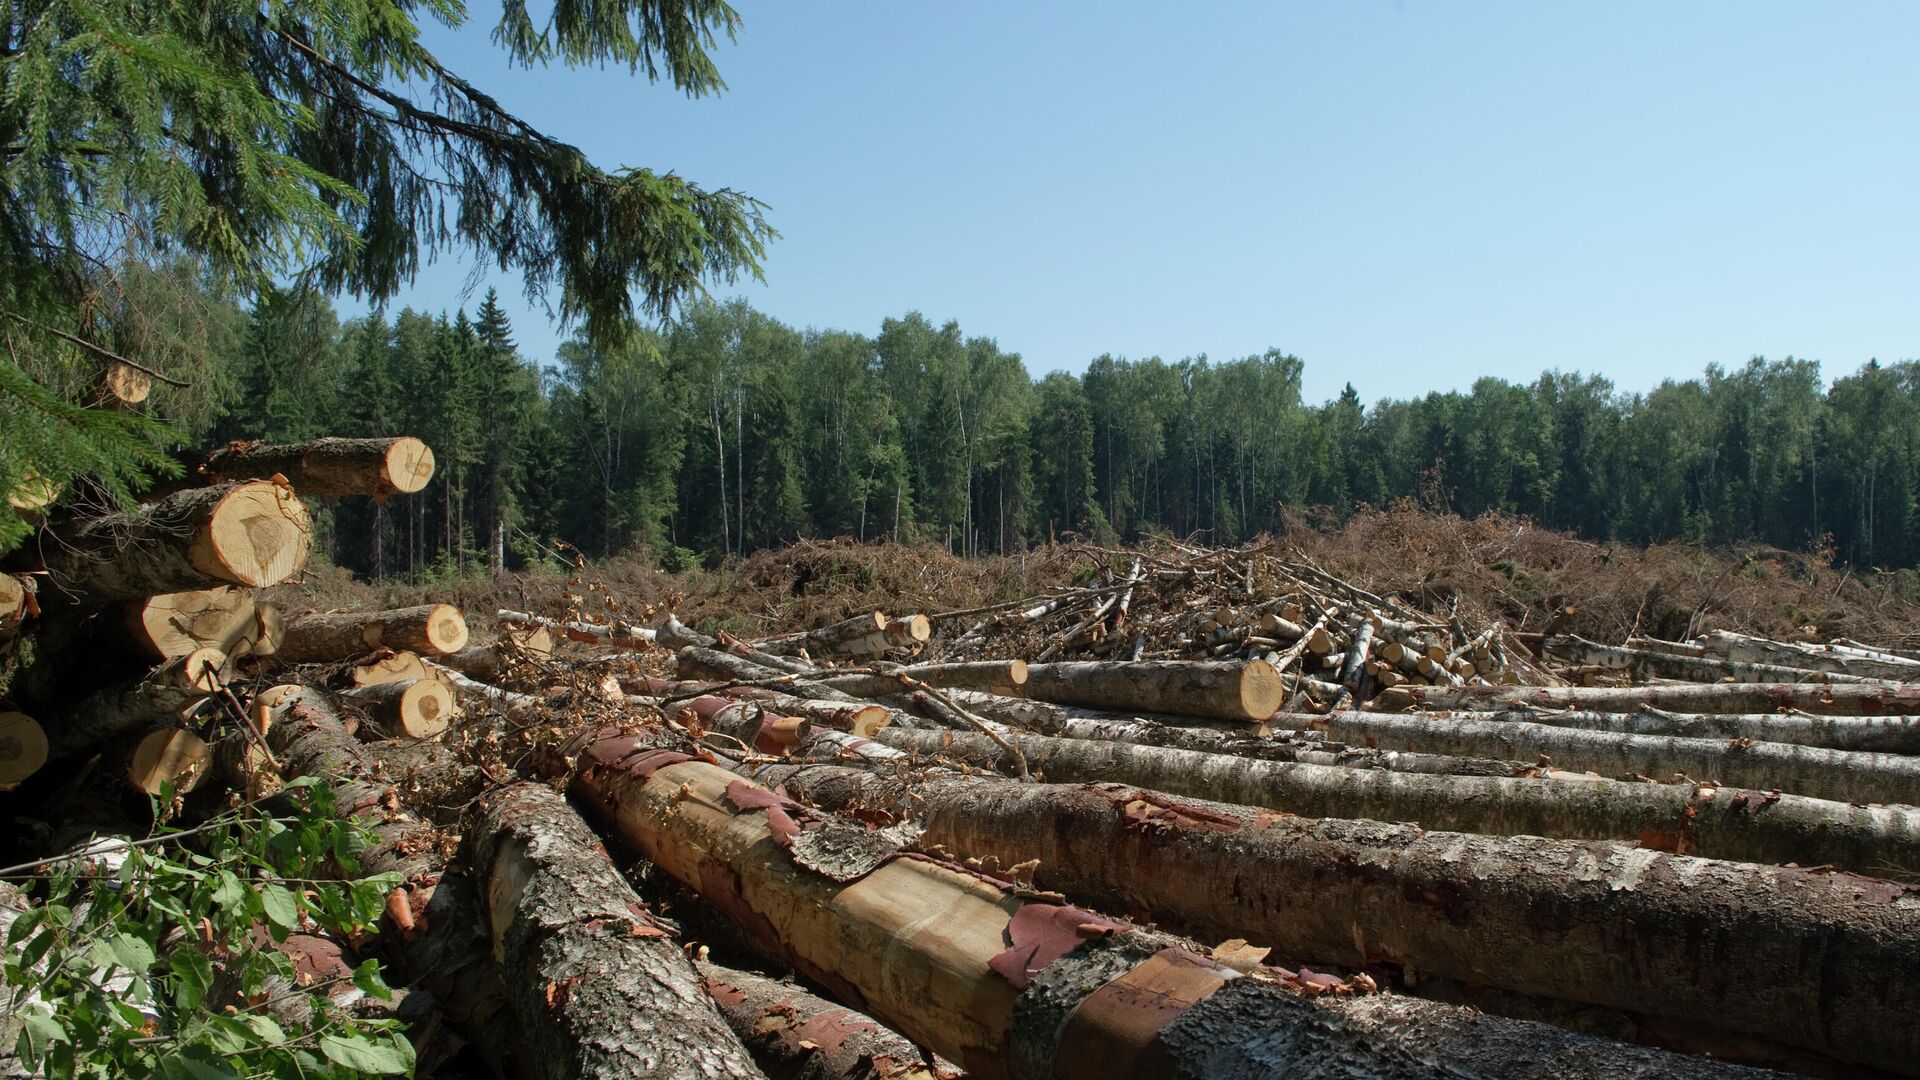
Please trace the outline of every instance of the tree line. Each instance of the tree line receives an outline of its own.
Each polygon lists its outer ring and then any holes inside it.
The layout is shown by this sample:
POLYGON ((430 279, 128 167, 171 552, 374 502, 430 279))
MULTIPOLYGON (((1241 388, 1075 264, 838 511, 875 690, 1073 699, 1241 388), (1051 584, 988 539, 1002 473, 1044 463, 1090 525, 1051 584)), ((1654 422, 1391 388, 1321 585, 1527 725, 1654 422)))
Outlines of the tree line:
POLYGON ((1081 375, 1053 372, 1036 379, 993 339, 913 313, 884 320, 876 334, 792 328, 740 301, 693 303, 667 324, 611 346, 571 339, 550 360, 525 356, 491 293, 473 315, 400 311, 341 322, 323 297, 271 293, 244 311, 229 305, 227 344, 213 348, 216 397, 185 425, 204 440, 416 433, 434 446, 441 470, 429 490, 396 506, 341 506, 322 518, 321 545, 335 562, 372 575, 514 565, 554 555, 556 539, 596 557, 644 548, 672 567, 708 563, 811 535, 937 542, 962 555, 1010 552, 1068 533, 1112 542, 1159 531, 1228 543, 1283 528, 1282 508, 1324 507, 1336 514, 1410 498, 1435 511, 1516 513, 1594 538, 1828 545, 1837 559, 1863 565, 1920 565, 1920 363, 1869 364, 1828 384, 1817 361, 1757 359, 1630 394, 1597 375, 1549 371, 1526 385, 1482 377, 1470 389, 1364 404, 1351 385, 1324 404, 1302 400, 1303 361, 1277 350, 1228 360, 1097 357, 1081 375))

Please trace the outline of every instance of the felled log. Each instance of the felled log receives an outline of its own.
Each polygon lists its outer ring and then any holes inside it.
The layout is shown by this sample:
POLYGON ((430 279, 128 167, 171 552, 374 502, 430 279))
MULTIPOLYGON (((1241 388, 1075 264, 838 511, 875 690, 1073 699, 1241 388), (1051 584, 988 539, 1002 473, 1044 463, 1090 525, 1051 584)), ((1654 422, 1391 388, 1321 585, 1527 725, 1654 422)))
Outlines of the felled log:
MULTIPOLYGON (((1920 811, 1910 807, 1865 807, 1797 796, 1704 786, 1633 783, 1555 772, 1549 778, 1434 775, 1261 760, 1155 747, 1011 734, 1001 736, 1021 752, 1031 770, 1054 782, 1133 784, 1182 796, 1209 799, 1306 816, 1412 822, 1447 831, 1637 842, 1647 848, 1742 862, 1834 866, 1863 873, 1920 881, 1920 811)), ((1007 774, 1018 769, 998 742, 980 735, 889 728, 876 734, 876 741, 921 754, 939 754, 1007 774)))
POLYGON ((254 481, 183 491, 125 513, 113 513, 86 520, 69 533, 43 543, 39 553, 48 572, 48 585, 42 591, 43 603, 53 597, 63 604, 89 606, 204 588, 215 582, 262 588, 285 580, 306 565, 311 531, 305 507, 291 490, 267 481, 254 481))
POLYGON ((1029 665, 1017 659, 1010 661, 986 661, 909 665, 890 668, 883 674, 859 674, 835 675, 824 673, 820 680, 824 684, 861 696, 882 696, 903 691, 902 677, 940 689, 964 689, 1006 695, 1019 694, 1027 681, 1029 665))
POLYGON ((20 712, 0 711, 0 791, 17 785, 38 771, 45 763, 49 754, 49 745, 46 732, 34 719, 20 712))
POLYGON ((672 937, 649 916, 596 837, 557 791, 542 784, 521 783, 487 797, 465 839, 474 876, 483 886, 491 939, 510 1007, 527 1040, 521 1060, 531 1075, 567 1080, 576 1077, 641 1078, 680 1076, 756 1078, 762 1074, 703 988, 701 980, 672 937))
POLYGON ((719 649, 689 645, 676 651, 676 667, 682 679, 702 677, 751 682, 774 683, 790 692, 822 700, 849 702, 857 700, 854 696, 811 678, 797 677, 795 673, 769 667, 719 649))
POLYGON ((421 739, 430 738, 445 731, 458 712, 456 699, 450 687, 438 678, 428 677, 405 681, 366 684, 342 692, 340 696, 360 704, 389 736, 421 739))
POLYGON ((362 687, 387 683, 408 682, 429 678, 429 673, 417 654, 407 651, 397 651, 349 668, 346 677, 353 687, 362 687))
POLYGON ((1413 968, 1475 984, 1638 1011, 1689 1024, 1758 1034, 1869 1066, 1904 1069, 1920 1055, 1920 1032, 1900 1019, 1920 1007, 1920 889, 1845 874, 1736 865, 1605 844, 1443 833, 1363 822, 1282 818, 1218 803, 1186 803, 1133 787, 1039 785, 973 777, 930 777, 908 784, 883 774, 843 767, 775 766, 752 771, 817 806, 910 814, 926 830, 921 843, 1009 866, 1038 859, 1035 884, 1115 908, 1142 912, 1210 941, 1239 936, 1310 963, 1413 968))
MULTIPOLYGON (((709 763, 652 750, 634 736, 613 734, 586 741, 571 786, 630 846, 732 918, 757 944, 867 1014, 984 1080, 1033 1075, 1084 1076, 1265 1077, 1283 1063, 1289 1077, 1432 1079, 1458 1074, 1427 1061, 1445 1059, 1445 1046, 1430 1042, 1418 1055, 1301 995, 1308 974, 1263 968, 1263 978, 1249 977, 1193 948, 1047 899, 1024 899, 995 879, 919 856, 860 861, 820 855, 840 845, 806 843, 806 814, 766 789, 709 763)), ((1611 1046, 1599 1040, 1554 1035, 1539 1025, 1518 1024, 1504 1062, 1483 1056, 1479 1076, 1538 1076, 1539 1048, 1566 1037, 1581 1051, 1567 1059, 1606 1069, 1611 1046)), ((1681 1059, 1667 1059, 1665 1071, 1617 1071, 1618 1076, 1678 1075, 1681 1059)))
POLYGON ((208 589, 158 595, 125 604, 125 624, 128 635, 144 655, 165 660, 202 647, 217 648, 234 659, 271 656, 277 651, 286 627, 276 606, 255 600, 251 590, 229 586, 218 586, 208 589))
POLYGON ((1745 683, 1782 683, 1819 682, 1885 685, 1887 680, 1835 672, 1820 672, 1809 669, 1718 658, 1685 656, 1656 650, 1626 648, 1601 644, 1571 635, 1547 637, 1542 644, 1546 654, 1567 663, 1625 670, 1642 679, 1656 677, 1715 683, 1728 679, 1745 683))
POLYGON ((1441 755, 1486 756, 1531 762, 1544 753, 1557 767, 1592 771, 1615 778, 1639 775, 1662 781, 1679 774, 1697 781, 1710 780, 1741 787, 1785 791, 1822 799, 1869 803, 1914 803, 1920 800, 1920 757, 1836 750, 1787 744, 1603 732, 1541 724, 1408 715, 1343 712, 1315 718, 1311 725, 1340 742, 1441 755))
POLYGON ((1920 686, 1720 683, 1712 684, 1660 684, 1620 687, 1458 686, 1403 686, 1381 693, 1369 703, 1369 708, 1384 711, 1409 709, 1477 711, 1528 707, 1543 709, 1631 712, 1653 709, 1682 713, 1758 713, 1792 710, 1819 715, 1862 716, 1920 714, 1920 686))
POLYGON ((303 497, 328 499, 354 495, 381 497, 420 491, 431 480, 435 469, 434 453, 422 440, 405 436, 382 438, 323 438, 296 444, 235 443, 208 456, 194 473, 208 482, 219 483, 243 480, 263 480, 283 475, 303 497))
POLYGON ((136 790, 148 795, 159 795, 165 786, 171 785, 177 794, 193 791, 212 773, 213 755, 210 745, 190 730, 162 723, 131 738, 116 754, 117 770, 136 790))
POLYGON ((1502 712, 1439 714, 1460 719, 1531 723, 1633 734, 1782 743, 1852 751, 1920 755, 1920 719, 1909 717, 1843 716, 1814 716, 1787 714, 1682 714, 1653 711, 1631 712, 1564 712, 1553 710, 1515 709, 1502 712))
POLYGON ((465 647, 469 634, 465 619, 459 609, 449 604, 429 604, 375 612, 311 613, 289 619, 277 655, 280 660, 293 664, 344 660, 360 656, 378 647, 411 651, 423 656, 452 654, 465 647))
POLYGON ((1030 665, 1023 691, 1028 697, 1053 703, 1107 709, 1132 709, 1239 721, 1268 719, 1286 703, 1286 688, 1279 673, 1262 660, 1244 662, 1128 661, 1085 661, 1030 665))
POLYGON ((48 719, 49 756, 56 758, 81 752, 122 735, 158 724, 177 724, 198 708, 201 702, 223 686, 229 673, 228 658, 217 650, 202 648, 171 660, 131 686, 103 690, 83 698, 48 719))
POLYGON ((920 1050, 908 1040, 855 1011, 812 994, 798 985, 699 960, 694 963, 703 987, 733 1031, 772 1080, 869 1080, 878 1076, 896 1080, 959 1080, 958 1071, 926 1063, 920 1050))
POLYGON ((818 655, 876 655, 891 649, 905 649, 924 644, 931 638, 931 622, 925 614, 917 614, 897 619, 876 611, 800 634, 796 634, 757 643, 754 648, 773 655, 792 656, 803 651, 818 655))

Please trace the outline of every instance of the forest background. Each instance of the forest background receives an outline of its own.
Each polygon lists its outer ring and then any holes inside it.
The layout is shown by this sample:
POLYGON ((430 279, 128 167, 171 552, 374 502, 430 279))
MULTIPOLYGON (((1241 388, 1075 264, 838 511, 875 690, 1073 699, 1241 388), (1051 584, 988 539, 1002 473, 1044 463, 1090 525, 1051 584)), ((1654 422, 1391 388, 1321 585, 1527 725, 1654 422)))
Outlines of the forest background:
POLYGON ((594 558, 639 551, 677 570, 812 536, 939 543, 959 555, 1010 553, 1069 533, 1106 542, 1162 531, 1226 544, 1283 527, 1286 507, 1341 520, 1358 508, 1411 500, 1434 512, 1519 514, 1596 540, 1755 543, 1818 551, 1861 568, 1920 564, 1920 362, 1870 363, 1829 382, 1815 360, 1758 358, 1627 394, 1599 375, 1551 371, 1524 385, 1483 377, 1467 390, 1365 404, 1350 385, 1332 402, 1302 400, 1303 360, 1278 350, 1225 360, 1098 357, 1079 375, 1055 371, 1037 379, 992 337, 910 311, 871 332, 790 327, 741 302, 700 301, 615 348, 571 339, 552 357, 525 356, 492 293, 472 313, 388 312, 342 321, 322 295, 276 291, 243 307, 184 265, 133 268, 145 318, 179 323, 153 332, 196 340, 196 391, 169 404, 184 445, 336 435, 418 434, 435 448, 440 469, 430 489, 404 501, 322 509, 318 545, 328 559, 362 574, 422 577, 559 559, 559 540, 594 558))

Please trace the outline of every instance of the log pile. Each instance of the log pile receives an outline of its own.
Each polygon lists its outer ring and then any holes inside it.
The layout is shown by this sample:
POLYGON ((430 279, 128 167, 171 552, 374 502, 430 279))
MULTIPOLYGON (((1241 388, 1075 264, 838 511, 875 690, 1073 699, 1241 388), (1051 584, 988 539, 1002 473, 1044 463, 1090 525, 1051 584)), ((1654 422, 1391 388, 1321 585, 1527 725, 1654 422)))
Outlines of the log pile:
MULTIPOLYGON (((1369 591, 1273 547, 1214 552, 1172 543, 1148 552, 1096 552, 1091 574, 1046 594, 961 611, 865 611, 752 639, 684 624, 661 598, 626 598, 610 616, 501 609, 470 641, 463 615, 433 604, 364 614, 299 613, 267 625, 225 578, 138 616, 116 592, 114 616, 149 657, 194 643, 132 683, 53 712, 8 751, 26 716, 0 714, 0 764, 95 754, 212 789, 316 775, 379 837, 367 865, 401 874, 377 943, 392 980, 419 989, 493 1068, 537 1076, 1058 1077, 1708 1077, 1920 1075, 1920 725, 1920 661, 1858 643, 1800 643, 1713 632, 1687 642, 1528 635, 1369 591)), ((80 599, 38 619, 100 619, 106 607, 80 599)))

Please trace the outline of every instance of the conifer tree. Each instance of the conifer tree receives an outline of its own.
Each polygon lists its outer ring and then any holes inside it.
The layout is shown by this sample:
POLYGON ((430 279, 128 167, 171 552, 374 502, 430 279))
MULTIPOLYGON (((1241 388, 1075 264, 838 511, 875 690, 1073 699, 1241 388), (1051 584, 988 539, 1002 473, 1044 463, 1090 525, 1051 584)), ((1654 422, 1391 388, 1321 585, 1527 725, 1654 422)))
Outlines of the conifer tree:
MULTIPOLYGON (((99 414, 77 406, 88 373, 113 360, 93 299, 110 290, 122 258, 174 250, 201 261, 219 278, 254 292, 292 277, 378 301, 395 295, 427 257, 461 251, 517 274, 597 343, 630 335, 638 315, 662 316, 709 281, 756 275, 769 230, 758 202, 733 189, 708 189, 668 171, 608 168, 506 111, 494 97, 446 66, 423 43, 416 18, 456 25, 467 19, 463 5, 366 0, 261 4, 256 0, 18 0, 0 9, 0 361, 0 422, 13 435, 0 455, 0 490, 16 493, 24 481, 62 487, 86 475, 123 500, 146 473, 163 466, 168 429, 136 414, 99 414)), ((521 0, 505 0, 491 36, 515 65, 620 65, 696 97, 724 88, 709 51, 740 24, 725 0, 559 0, 541 18, 521 0)), ((19 541, 26 526, 0 498, 0 550, 19 541)))

